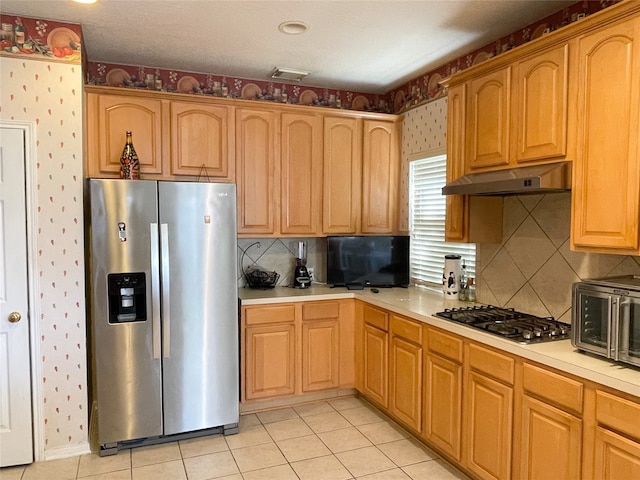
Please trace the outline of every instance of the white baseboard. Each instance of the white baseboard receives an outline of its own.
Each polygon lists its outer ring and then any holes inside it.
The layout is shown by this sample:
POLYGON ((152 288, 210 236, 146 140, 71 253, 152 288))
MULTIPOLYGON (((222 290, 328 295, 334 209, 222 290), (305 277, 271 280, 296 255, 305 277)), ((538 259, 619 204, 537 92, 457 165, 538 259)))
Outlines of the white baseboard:
POLYGON ((66 458, 87 454, 91 453, 90 446, 88 442, 82 444, 51 449, 44 450, 44 461, 66 458))

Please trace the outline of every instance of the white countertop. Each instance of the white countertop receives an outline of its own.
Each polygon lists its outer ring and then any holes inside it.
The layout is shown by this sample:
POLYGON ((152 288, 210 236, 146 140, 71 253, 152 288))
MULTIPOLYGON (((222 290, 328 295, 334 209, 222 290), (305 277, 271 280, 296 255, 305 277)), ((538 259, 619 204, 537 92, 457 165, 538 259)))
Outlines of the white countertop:
POLYGON ((343 287, 333 288, 315 284, 310 289, 296 289, 288 287, 278 287, 267 290, 255 290, 241 287, 238 292, 243 305, 256 305, 302 301, 356 298, 377 306, 459 335, 539 363, 636 396, 640 398, 640 369, 616 363, 612 361, 580 352, 572 346, 569 340, 563 340, 527 345, 523 345, 459 324, 435 317, 432 315, 447 308, 470 305, 456 300, 446 300, 439 290, 416 287, 402 288, 381 288, 378 293, 373 293, 370 289, 358 290, 348 290, 343 287))

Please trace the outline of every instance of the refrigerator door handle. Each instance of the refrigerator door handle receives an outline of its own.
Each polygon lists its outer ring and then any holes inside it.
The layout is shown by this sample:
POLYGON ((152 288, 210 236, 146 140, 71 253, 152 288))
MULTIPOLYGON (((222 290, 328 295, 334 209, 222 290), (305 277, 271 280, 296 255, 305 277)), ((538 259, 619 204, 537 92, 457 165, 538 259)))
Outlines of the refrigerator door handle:
POLYGON ((160 359, 161 338, 160 321, 160 285, 158 227, 157 223, 150 223, 150 242, 151 264, 151 291, 152 297, 151 301, 152 319, 152 331, 153 359, 160 359))
POLYGON ((161 253, 162 290, 162 320, 163 342, 163 354, 164 358, 170 358, 171 354, 170 347, 171 344, 170 339, 170 275, 169 254, 168 231, 168 225, 164 223, 160 225, 161 253))

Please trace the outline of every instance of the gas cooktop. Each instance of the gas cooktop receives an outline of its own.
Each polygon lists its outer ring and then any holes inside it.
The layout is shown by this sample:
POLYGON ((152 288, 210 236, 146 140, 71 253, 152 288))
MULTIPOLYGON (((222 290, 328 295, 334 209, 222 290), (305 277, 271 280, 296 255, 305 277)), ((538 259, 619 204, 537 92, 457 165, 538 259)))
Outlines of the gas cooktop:
POLYGON ((487 305, 446 309, 433 315, 437 317, 463 324, 514 341, 524 344, 528 344, 556 340, 570 339, 570 326, 556 320, 552 317, 543 318, 524 313, 518 312, 511 308, 504 308, 487 305))

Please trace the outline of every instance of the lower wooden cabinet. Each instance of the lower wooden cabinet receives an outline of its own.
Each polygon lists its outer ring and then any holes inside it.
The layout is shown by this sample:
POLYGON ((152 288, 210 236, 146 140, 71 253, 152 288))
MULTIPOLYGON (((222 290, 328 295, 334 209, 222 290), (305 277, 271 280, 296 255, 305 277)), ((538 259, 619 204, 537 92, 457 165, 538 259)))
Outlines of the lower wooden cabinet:
POLYGON ((245 378, 246 392, 246 398, 250 400, 294 393, 295 367, 295 336, 293 323, 272 325, 248 326, 246 330, 246 374, 245 378))
MULTIPOLYGON (((595 417, 596 423, 592 449, 593 461, 593 472, 589 472, 591 465, 585 462, 586 478, 607 480, 640 478, 640 402, 631 400, 605 391, 595 390, 595 417)), ((585 449, 589 449, 589 445, 585 445, 585 449)))
POLYGON ((516 363, 515 358, 482 345, 469 342, 465 349, 465 396, 463 416, 463 464, 473 473, 483 479, 511 479, 514 383, 516 363))
POLYGON ((241 367, 243 380, 241 390, 242 401, 263 400, 341 388, 352 388, 354 384, 354 320, 352 300, 316 301, 242 307, 241 324, 241 367))
POLYGON ((295 390, 295 365, 296 347, 295 324, 295 306, 291 304, 280 304, 254 308, 243 308, 242 320, 243 360, 244 383, 243 394, 247 401, 281 395, 293 394, 295 390))
POLYGON ((463 377, 463 340, 459 337, 428 326, 425 333, 426 337, 424 400, 425 407, 423 437, 456 462, 461 460, 462 393, 463 377))
POLYGON ((521 441, 520 450, 521 454, 520 465, 520 479, 535 480, 544 480, 548 479, 567 480, 581 478, 582 420, 553 406, 524 394, 522 405, 521 441))
POLYGON ((418 323, 392 315, 390 328, 391 332, 390 340, 389 371, 389 407, 390 413, 404 424, 417 432, 422 432, 422 381, 423 369, 422 326, 418 323))
POLYGON ((594 469, 594 479, 612 480, 623 479, 635 479, 640 478, 640 443, 636 442, 614 432, 597 426, 595 436, 594 469))
POLYGON ((465 411, 465 423, 463 428, 466 444, 466 459, 465 466, 478 477, 484 479, 507 479, 511 477, 511 465, 513 414, 513 388, 507 386, 479 373, 471 371, 468 375, 465 391, 467 395, 465 411))
POLYGON ((340 341, 339 335, 340 319, 340 306, 338 302, 318 302, 302 305, 302 391, 305 392, 335 388, 339 386, 340 341))
POLYGON ((363 393, 369 398, 384 408, 388 408, 388 333, 384 331, 365 323, 364 328, 364 347, 363 352, 364 356, 363 367, 363 393))

